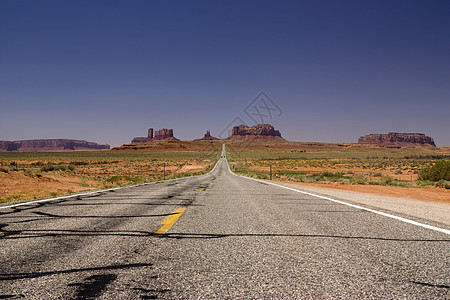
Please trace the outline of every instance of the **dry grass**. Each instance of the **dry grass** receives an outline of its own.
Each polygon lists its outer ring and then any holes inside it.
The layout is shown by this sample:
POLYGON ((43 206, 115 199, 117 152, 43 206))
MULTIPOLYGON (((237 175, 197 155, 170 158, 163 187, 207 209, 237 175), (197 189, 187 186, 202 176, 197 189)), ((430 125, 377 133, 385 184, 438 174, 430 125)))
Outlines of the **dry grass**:
POLYGON ((450 159, 450 151, 449 147, 441 148, 428 147, 406 148, 389 148, 370 145, 347 144, 300 143, 289 142, 285 143, 232 143, 226 146, 232 168, 238 173, 264 179, 269 179, 269 170, 272 165, 273 179, 285 181, 320 184, 345 185, 370 185, 402 187, 430 187, 443 185, 442 181, 438 183, 418 180, 418 174, 420 170, 435 163, 439 159, 450 159))
MULTIPOLYGON (((0 202, 46 197, 73 193, 85 190, 100 189, 132 184, 162 180, 164 168, 166 179, 196 175, 205 173, 211 170, 220 154, 221 144, 197 143, 188 147, 175 146, 175 151, 173 147, 173 142, 160 145, 172 150, 161 151, 161 147, 154 151, 102 151, 60 152, 4 153, 0 153, 0 202)), ((184 146, 185 142, 179 143, 184 146)))

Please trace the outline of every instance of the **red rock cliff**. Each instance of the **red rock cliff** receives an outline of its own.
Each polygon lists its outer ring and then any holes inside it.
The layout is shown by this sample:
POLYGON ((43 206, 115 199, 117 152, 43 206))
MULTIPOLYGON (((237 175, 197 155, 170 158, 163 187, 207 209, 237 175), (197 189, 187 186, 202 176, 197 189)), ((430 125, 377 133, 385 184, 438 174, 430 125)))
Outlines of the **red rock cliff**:
POLYGON ((420 133, 397 133, 391 132, 387 134, 370 134, 359 138, 358 143, 375 144, 389 146, 398 146, 419 145, 423 145, 436 146, 434 142, 433 138, 420 133))
POLYGON ((273 126, 268 124, 259 124, 254 126, 250 127, 243 125, 233 127, 232 135, 226 139, 247 140, 259 140, 263 141, 280 140, 285 140, 281 137, 281 133, 277 130, 275 130, 273 126))
POLYGON ((164 128, 160 130, 154 131, 153 128, 149 128, 147 137, 135 137, 132 141, 131 143, 148 142, 148 141, 157 140, 179 140, 173 136, 173 129, 166 129, 164 128))

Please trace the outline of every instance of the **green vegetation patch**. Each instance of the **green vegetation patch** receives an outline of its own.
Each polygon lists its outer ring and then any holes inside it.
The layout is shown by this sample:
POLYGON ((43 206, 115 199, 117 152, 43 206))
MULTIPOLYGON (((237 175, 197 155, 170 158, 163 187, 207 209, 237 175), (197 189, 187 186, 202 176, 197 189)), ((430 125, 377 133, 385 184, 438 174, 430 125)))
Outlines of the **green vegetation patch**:
POLYGON ((444 180, 445 181, 450 181, 450 161, 446 160, 439 160, 432 166, 423 168, 423 169, 419 171, 419 179, 423 180, 436 181, 444 180))
POLYGON ((122 175, 115 175, 106 180, 107 182, 112 183, 126 182, 130 182, 137 183, 142 181, 142 179, 138 177, 133 177, 122 175))

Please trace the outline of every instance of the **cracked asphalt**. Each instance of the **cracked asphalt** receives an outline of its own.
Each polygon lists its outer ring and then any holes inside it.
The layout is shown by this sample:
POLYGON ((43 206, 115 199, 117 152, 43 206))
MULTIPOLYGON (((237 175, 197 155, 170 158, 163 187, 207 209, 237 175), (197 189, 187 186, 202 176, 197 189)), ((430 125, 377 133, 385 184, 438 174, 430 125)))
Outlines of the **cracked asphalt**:
MULTIPOLYGON (((222 157, 213 171, 205 175, 174 180, 7 208, 0 208, 0 299, 260 299, 369 299, 373 298, 418 299, 450 299, 450 237, 445 234, 309 195, 299 193, 234 175, 229 170, 226 159, 222 157), (181 208, 186 208, 170 229, 163 234, 155 234, 163 222, 181 208)), ((449 227, 435 222, 434 226, 449 227)))

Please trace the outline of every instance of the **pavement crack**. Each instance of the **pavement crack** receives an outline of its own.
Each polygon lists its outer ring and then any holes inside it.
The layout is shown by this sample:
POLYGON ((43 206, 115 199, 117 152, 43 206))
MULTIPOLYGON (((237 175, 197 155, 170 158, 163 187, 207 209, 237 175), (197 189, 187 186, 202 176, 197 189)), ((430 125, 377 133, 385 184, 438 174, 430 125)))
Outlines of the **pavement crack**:
POLYGON ((450 285, 440 284, 429 283, 416 281, 412 281, 410 282, 418 285, 430 287, 443 288, 450 289, 450 285))

